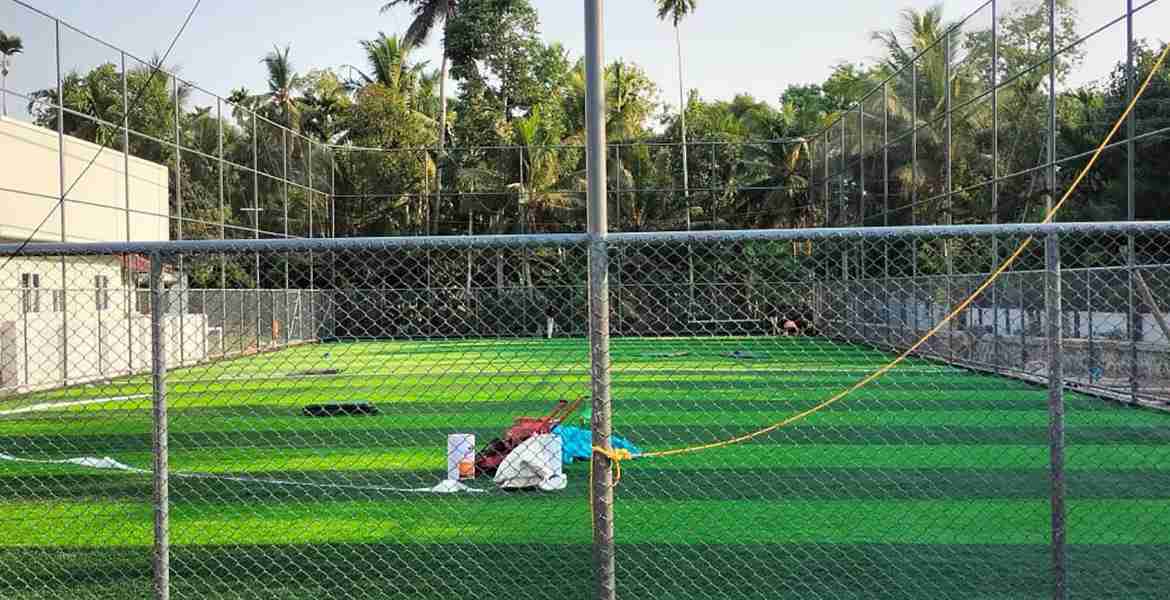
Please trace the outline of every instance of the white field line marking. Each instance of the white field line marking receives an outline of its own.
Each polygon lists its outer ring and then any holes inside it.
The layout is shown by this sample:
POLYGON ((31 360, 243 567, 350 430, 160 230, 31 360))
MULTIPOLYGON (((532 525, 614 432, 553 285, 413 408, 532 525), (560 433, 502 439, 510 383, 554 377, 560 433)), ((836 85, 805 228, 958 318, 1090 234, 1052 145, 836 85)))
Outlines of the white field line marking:
POLYGON ((46 403, 32 405, 15 409, 0 411, 0 416, 5 416, 43 411, 69 407, 130 400, 150 398, 150 394, 137 394, 132 395, 64 402, 46 403))
MULTIPOLYGON (((196 479, 208 479, 237 482, 327 489, 407 493, 482 493, 487 490, 473 488, 456 481, 443 480, 437 485, 426 488, 403 488, 322 483, 225 475, 211 473, 179 472, 173 471, 169 474, 173 477, 196 479)), ((112 470, 140 474, 151 474, 150 470, 130 466, 109 457, 80 457, 60 460, 46 459, 26 459, 0 452, 0 461, 5 461, 30 464, 63 465, 69 464, 93 469, 112 470)))

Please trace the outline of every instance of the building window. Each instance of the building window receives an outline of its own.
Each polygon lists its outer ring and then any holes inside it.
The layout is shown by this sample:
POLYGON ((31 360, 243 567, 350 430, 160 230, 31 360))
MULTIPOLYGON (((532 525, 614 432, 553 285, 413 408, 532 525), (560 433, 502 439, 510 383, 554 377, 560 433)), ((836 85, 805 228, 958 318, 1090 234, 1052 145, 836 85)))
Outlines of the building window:
POLYGON ((109 310, 109 277, 104 275, 99 275, 94 277, 95 297, 95 304, 96 310, 101 311, 109 310))
POLYGON ((36 313, 40 311, 40 279, 39 274, 31 273, 23 273, 21 277, 22 301, 23 313, 36 313))
POLYGON ((54 289, 52 292, 52 296, 53 312, 57 313, 65 311, 65 290, 61 289, 54 289))

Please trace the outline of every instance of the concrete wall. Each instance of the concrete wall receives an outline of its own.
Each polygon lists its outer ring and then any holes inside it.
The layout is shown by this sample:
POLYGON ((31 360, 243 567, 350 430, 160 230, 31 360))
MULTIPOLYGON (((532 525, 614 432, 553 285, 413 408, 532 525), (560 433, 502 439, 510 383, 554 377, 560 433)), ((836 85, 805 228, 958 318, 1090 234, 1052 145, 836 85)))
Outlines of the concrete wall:
MULTIPOLYGON (((13 259, 0 273, 0 366, 0 389, 9 392, 57 386, 150 370, 149 291, 135 287, 138 276, 125 268, 118 256, 87 256, 62 258, 54 257, 23 256, 13 259), (21 285, 23 274, 39 275, 40 288, 24 290, 21 285), (108 286, 100 296, 95 279, 104 278, 108 286)), ((204 361, 208 355, 208 317, 200 314, 178 316, 177 311, 167 316, 169 365, 176 366, 204 361)), ((163 278, 173 284, 174 276, 163 278)))
MULTIPOLYGON (((84 172, 65 202, 66 242, 108 241, 156 241, 169 239, 169 191, 168 170, 166 166, 132 157, 111 148, 100 150, 100 146, 76 138, 65 136, 65 188, 69 187, 84 172), (94 164, 86 171, 85 167, 92 159, 94 164), (127 190, 127 164, 129 175, 127 190)), ((28 192, 28 194, 0 191, 0 239, 24 240, 50 211, 55 211, 35 237, 34 241, 61 241, 60 216, 54 209, 60 194, 59 171, 59 144, 57 132, 12 119, 0 117, 0 187, 28 192)))
MULTIPOLYGON (((9 392, 50 388, 149 371, 151 363, 150 318, 145 316, 108 315, 100 321, 95 315, 83 316, 70 311, 67 337, 62 313, 30 314, 19 320, 0 322, 0 355, 5 358, 0 370, 0 389, 9 392)), ((167 364, 169 368, 199 363, 207 359, 207 317, 203 315, 168 315, 163 318, 166 337, 167 364)))

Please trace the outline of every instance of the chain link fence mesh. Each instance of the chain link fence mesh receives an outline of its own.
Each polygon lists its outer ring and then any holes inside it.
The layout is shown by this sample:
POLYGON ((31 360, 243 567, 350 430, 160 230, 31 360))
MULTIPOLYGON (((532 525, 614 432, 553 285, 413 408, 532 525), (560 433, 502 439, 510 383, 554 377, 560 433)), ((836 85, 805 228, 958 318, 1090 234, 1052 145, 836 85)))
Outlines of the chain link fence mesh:
MULTIPOLYGON (((151 357, 151 288, 115 254, 19 257, 0 276, 27 284, 0 293, 4 372, 0 409, 1 590, 11 598, 146 598, 152 595, 153 427, 165 424, 169 442, 169 590, 173 598, 590 598, 589 405, 572 403, 589 394, 588 255, 584 236, 213 244, 214 251, 158 247, 165 356, 151 357), (290 270, 304 289, 201 289, 187 276, 208 264, 243 263, 278 278, 312 255, 313 275, 290 270), (537 419, 555 410, 556 434, 535 420, 535 441, 492 474, 463 471, 447 451, 474 448, 481 462, 522 416, 537 419), (151 368, 165 359, 167 420, 153 421, 151 368)), ((694 597, 1049 597, 1052 588, 1048 380, 1050 361, 1043 245, 1034 242, 1014 268, 889 374, 801 421, 741 444, 673 456, 627 461, 616 492, 617 583, 624 597, 694 597)), ((909 231, 898 234, 646 234, 615 236, 610 243, 613 443, 647 454, 737 438, 809 408, 880 368, 923 336, 985 280, 992 267, 1024 239, 1015 233, 931 237, 909 231)), ((1170 485, 1167 372, 1170 347, 1155 315, 1169 310, 1170 230, 1153 225, 1105 230, 1066 227, 1061 237, 1063 353, 1069 590, 1082 597, 1155 598, 1165 589, 1170 485), (1126 268, 1131 242, 1139 268, 1126 268)))

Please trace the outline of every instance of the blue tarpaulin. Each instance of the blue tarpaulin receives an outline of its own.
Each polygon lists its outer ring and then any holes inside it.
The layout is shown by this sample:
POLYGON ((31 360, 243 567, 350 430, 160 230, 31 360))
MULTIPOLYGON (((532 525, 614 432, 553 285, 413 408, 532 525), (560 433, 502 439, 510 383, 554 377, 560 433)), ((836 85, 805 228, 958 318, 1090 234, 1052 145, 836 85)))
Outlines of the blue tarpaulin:
MULTIPOLYGON (((592 452, 592 433, 588 430, 572 426, 560 425, 552 429, 552 433, 560 437, 562 442, 563 462, 567 465, 576 459, 586 460, 590 459, 592 452)), ((632 454, 636 456, 641 454, 641 450, 627 440, 616 435, 611 435, 610 442, 611 448, 628 450, 632 454)))

